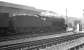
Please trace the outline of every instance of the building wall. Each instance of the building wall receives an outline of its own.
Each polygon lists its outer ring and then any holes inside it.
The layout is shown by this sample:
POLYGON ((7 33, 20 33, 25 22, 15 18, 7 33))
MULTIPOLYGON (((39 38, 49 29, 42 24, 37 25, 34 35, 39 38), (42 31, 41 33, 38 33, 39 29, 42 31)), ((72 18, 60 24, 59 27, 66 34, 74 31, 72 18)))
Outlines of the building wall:
POLYGON ((82 30, 84 30, 84 18, 81 19, 82 30))

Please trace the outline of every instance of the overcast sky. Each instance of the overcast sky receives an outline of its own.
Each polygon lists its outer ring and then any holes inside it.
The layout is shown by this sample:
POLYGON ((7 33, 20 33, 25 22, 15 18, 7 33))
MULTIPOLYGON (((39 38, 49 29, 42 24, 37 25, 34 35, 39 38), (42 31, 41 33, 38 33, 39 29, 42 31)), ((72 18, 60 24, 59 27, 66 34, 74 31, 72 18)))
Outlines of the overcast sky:
POLYGON ((25 5, 29 6, 27 5, 32 6, 38 8, 38 9, 51 10, 63 15, 66 15, 66 11, 65 11, 67 7, 68 12, 68 16, 76 17, 81 18, 79 17, 83 17, 84 1, 82 0, 0 0, 0 1, 4 1, 14 3, 25 5))

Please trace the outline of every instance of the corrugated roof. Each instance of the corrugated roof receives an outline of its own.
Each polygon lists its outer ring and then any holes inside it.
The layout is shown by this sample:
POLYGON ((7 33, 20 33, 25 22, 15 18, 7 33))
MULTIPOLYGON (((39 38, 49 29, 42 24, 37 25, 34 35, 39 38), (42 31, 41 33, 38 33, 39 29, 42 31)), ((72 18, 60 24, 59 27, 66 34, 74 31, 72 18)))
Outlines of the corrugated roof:
POLYGON ((21 5, 11 3, 0 1, 0 6, 11 7, 22 9, 29 10, 38 11, 39 12, 44 11, 46 10, 37 9, 33 7, 29 6, 21 5))

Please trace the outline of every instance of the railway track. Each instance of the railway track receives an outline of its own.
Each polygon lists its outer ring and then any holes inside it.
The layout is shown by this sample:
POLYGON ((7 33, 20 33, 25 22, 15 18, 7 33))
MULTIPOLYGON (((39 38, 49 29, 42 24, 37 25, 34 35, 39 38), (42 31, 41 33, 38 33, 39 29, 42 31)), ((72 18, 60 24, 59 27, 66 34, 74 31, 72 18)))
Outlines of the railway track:
POLYGON ((66 33, 68 34, 59 35, 61 36, 52 35, 39 37, 27 39, 21 40, 23 39, 19 40, 15 40, 9 41, 0 42, 0 50, 38 50, 50 47, 56 45, 60 44, 74 40, 79 38, 84 37, 84 34, 82 33, 79 34, 75 33, 77 34, 70 33, 66 33), (66 35, 66 36, 65 37, 65 35, 66 35), (16 41, 16 42, 15 43, 15 41, 16 41), (22 42, 21 43, 21 41, 22 41, 22 42))

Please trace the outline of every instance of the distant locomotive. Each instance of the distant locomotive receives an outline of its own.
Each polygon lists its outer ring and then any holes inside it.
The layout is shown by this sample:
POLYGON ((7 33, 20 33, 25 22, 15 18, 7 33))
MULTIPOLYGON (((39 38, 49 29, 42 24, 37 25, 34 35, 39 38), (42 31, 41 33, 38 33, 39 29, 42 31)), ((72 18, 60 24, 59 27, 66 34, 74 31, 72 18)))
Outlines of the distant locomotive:
POLYGON ((63 18, 57 18, 47 17, 35 15, 17 15, 10 17, 8 17, 8 14, 2 14, 4 15, 0 14, 0 32, 1 36, 2 34, 6 35, 4 34, 10 34, 15 33, 13 34, 20 33, 25 33, 29 34, 34 33, 42 33, 53 32, 57 32, 66 31, 65 19, 63 18))

